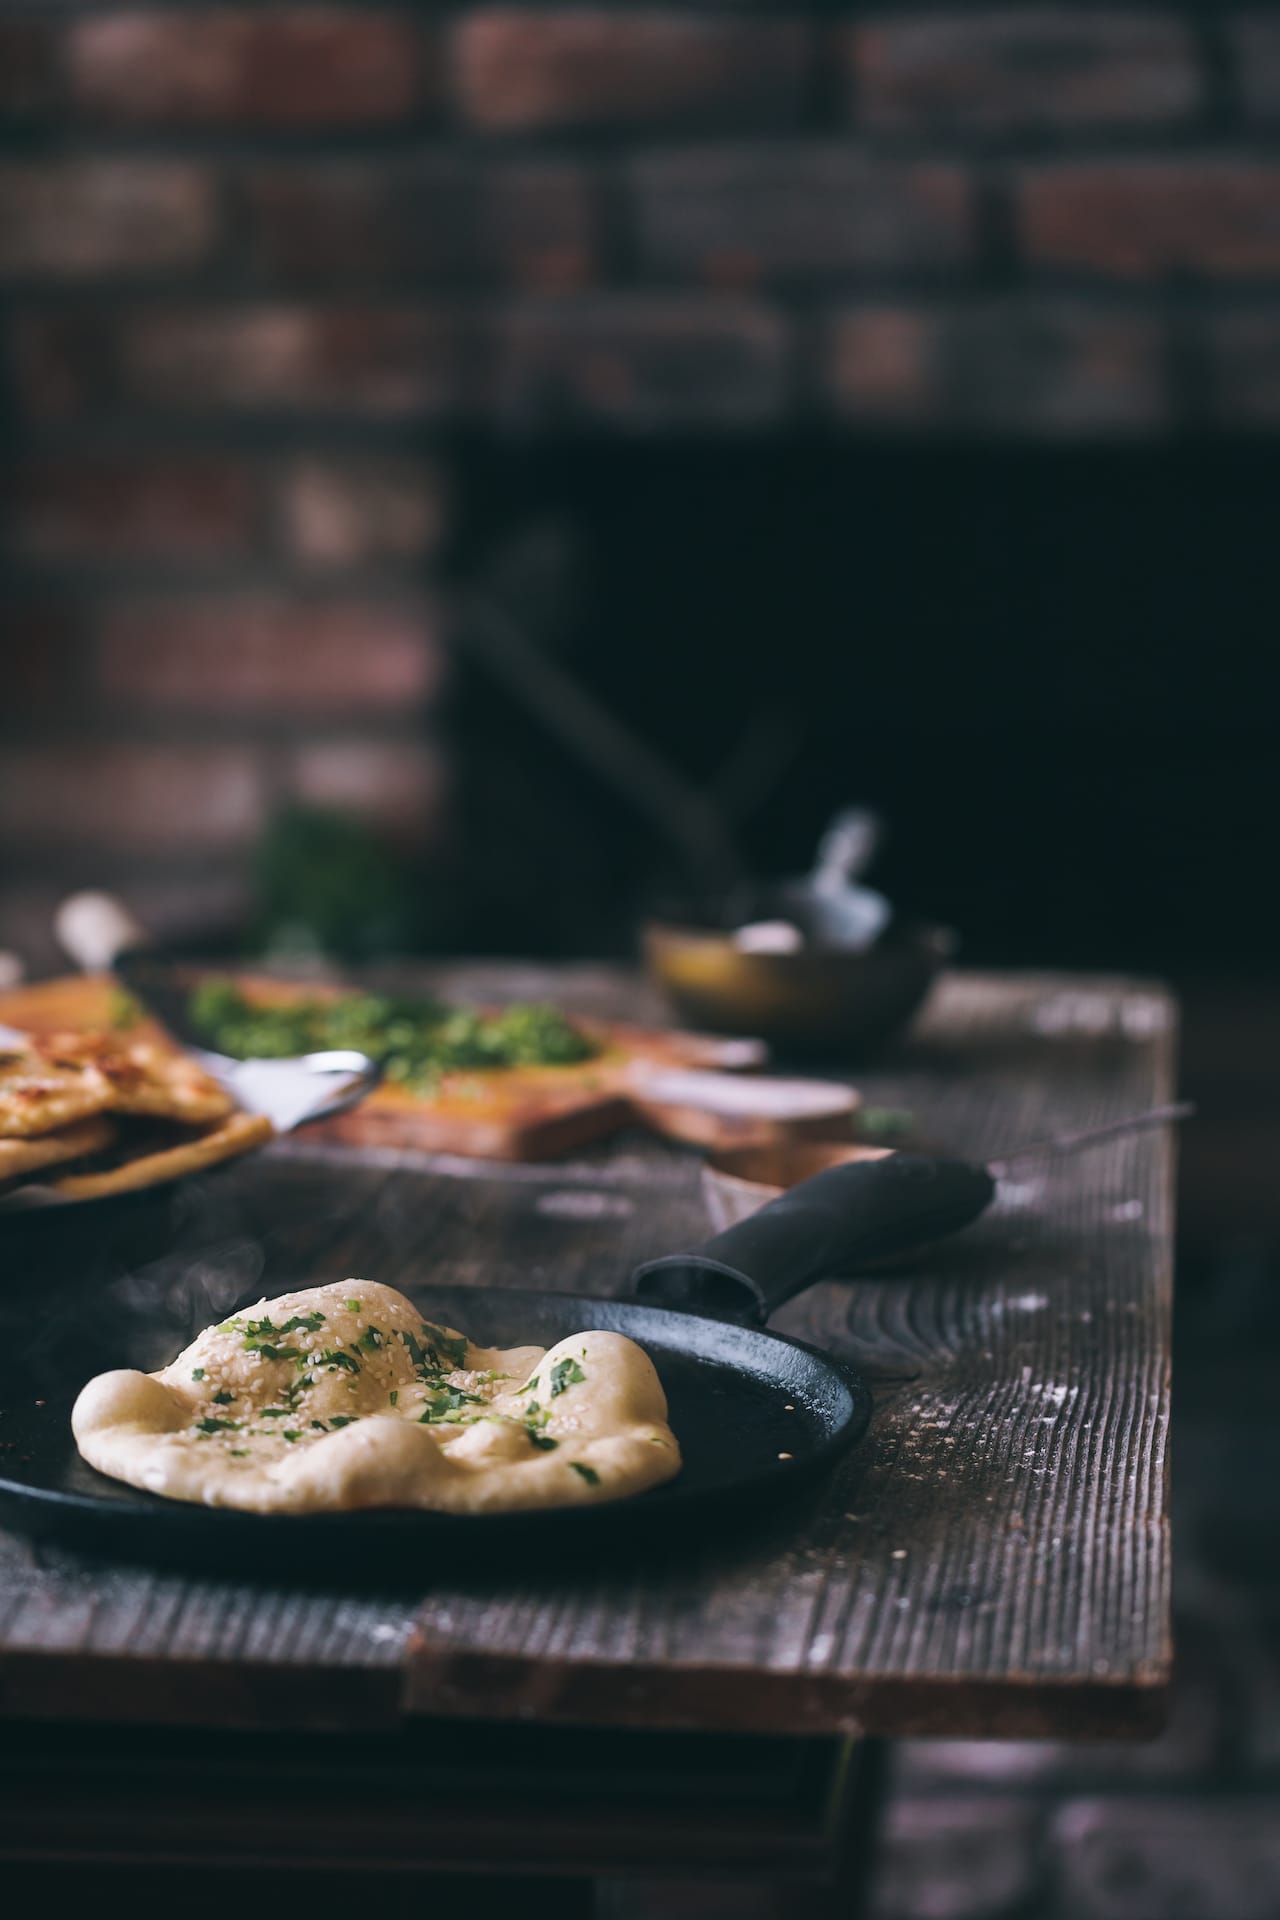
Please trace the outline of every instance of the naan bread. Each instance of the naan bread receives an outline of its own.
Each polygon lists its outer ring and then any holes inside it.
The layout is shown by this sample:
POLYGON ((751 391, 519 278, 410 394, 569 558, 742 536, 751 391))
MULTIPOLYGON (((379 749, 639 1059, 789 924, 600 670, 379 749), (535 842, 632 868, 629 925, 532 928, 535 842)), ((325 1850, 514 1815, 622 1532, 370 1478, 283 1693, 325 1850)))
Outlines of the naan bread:
POLYGON ((105 1110, 111 1102, 111 1090, 101 1073, 88 1062, 53 1063, 32 1045, 19 1050, 0 1052, 0 1138, 25 1138, 44 1135, 105 1110))
POLYGON ((80 1453, 97 1470, 148 1491, 191 1502, 276 1513, 307 1513, 375 1507, 408 1507, 456 1513, 493 1513, 609 1501, 655 1486, 679 1472, 680 1456, 657 1373, 641 1348, 617 1333, 583 1332, 550 1348, 481 1349, 453 1330, 425 1322, 407 1298, 387 1286, 350 1279, 264 1302, 203 1333, 159 1374, 113 1371, 90 1381, 76 1402, 71 1421, 80 1453))
POLYGON ((116 1128, 110 1120, 100 1114, 50 1133, 23 1139, 0 1138, 0 1187, 8 1180, 32 1174, 46 1168, 97 1153, 110 1146, 116 1136, 116 1128))
POLYGON ((273 1137, 274 1127, 265 1116, 236 1113, 221 1123, 193 1133, 173 1144, 141 1152, 123 1142, 120 1163, 99 1169, 56 1177, 47 1184, 67 1200, 97 1199, 128 1191, 137 1191, 177 1179, 253 1150, 273 1137))
POLYGON ((31 1045, 55 1068, 86 1071, 97 1073, 108 1086, 108 1110, 131 1115, 170 1119, 186 1124, 201 1125, 227 1117, 235 1104, 220 1084, 186 1055, 143 1041, 128 1042, 110 1034, 94 1033, 61 1033, 34 1038, 31 1045))

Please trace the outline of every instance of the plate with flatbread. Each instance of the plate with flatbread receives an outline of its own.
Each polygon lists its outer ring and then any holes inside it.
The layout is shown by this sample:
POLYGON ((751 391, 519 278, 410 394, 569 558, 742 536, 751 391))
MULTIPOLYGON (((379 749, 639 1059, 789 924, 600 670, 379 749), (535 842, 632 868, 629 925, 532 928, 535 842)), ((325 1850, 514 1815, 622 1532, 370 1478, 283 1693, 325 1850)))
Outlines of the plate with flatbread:
POLYGON ((215 1077, 180 1051, 149 1040, 102 1032, 31 1034, 0 1029, 0 1212, 20 1212, 105 1199, 169 1183, 263 1146, 275 1132, 269 1117, 243 1111, 215 1077))

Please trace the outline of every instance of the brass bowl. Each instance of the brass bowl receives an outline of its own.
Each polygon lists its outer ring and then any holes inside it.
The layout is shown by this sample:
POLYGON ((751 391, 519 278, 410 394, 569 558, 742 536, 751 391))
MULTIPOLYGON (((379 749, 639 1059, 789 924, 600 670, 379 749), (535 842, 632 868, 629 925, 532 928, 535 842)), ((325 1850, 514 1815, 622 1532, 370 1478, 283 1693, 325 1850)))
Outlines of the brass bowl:
POLYGON ((876 944, 861 951, 812 945, 781 953, 743 951, 730 930, 651 919, 643 929, 644 954, 650 974, 665 990, 683 1021, 704 1029, 758 1035, 788 1052, 851 1056, 873 1049, 902 1030, 921 1005, 938 972, 955 947, 954 935, 941 927, 911 922, 893 925, 876 944))

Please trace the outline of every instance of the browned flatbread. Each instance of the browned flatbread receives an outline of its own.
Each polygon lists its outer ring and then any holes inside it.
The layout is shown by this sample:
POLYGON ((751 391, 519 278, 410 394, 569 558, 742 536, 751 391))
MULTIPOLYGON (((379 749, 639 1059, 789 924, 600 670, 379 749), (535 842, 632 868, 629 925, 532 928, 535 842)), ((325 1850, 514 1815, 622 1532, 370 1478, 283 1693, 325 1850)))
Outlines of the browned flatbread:
POLYGON ((141 1154, 109 1169, 62 1176, 49 1182, 52 1189, 68 1200, 96 1199, 161 1184, 211 1166, 265 1144, 275 1132, 267 1117, 236 1113, 222 1123, 169 1146, 141 1154))
POLYGON ((10 1180, 29 1176, 45 1168, 100 1152, 112 1144, 117 1132, 115 1125, 103 1115, 96 1115, 53 1132, 24 1139, 0 1138, 0 1186, 10 1180))
POLYGON ((21 1050, 0 1052, 0 1138, 21 1139, 44 1135, 103 1111, 111 1101, 111 1089, 102 1074, 88 1061, 57 1064, 31 1045, 21 1050))
POLYGON ((234 1103, 223 1087, 186 1055, 142 1041, 128 1042, 106 1033, 57 1033, 33 1039, 32 1045, 50 1064, 61 1068, 86 1070, 100 1075, 109 1089, 108 1111, 173 1120, 194 1126, 222 1120, 234 1111, 234 1103))

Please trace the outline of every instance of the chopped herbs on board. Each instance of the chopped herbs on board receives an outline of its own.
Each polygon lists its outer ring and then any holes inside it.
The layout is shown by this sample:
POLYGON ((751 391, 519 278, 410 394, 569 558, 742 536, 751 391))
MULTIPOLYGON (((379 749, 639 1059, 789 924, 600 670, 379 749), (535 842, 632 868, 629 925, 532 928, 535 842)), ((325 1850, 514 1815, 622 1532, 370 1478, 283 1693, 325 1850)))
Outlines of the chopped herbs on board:
POLYGON ((187 1010, 194 1026, 216 1049, 238 1058, 286 1057, 323 1049, 356 1048, 379 1060, 388 1079, 421 1093, 431 1093, 445 1073, 522 1066, 575 1064, 595 1056, 598 1046, 556 1007, 541 1003, 519 1003, 491 1012, 452 1007, 427 997, 402 998, 371 994, 349 994, 330 1000, 306 998, 279 1005, 254 1005, 230 979, 210 977, 191 993, 187 1010))

